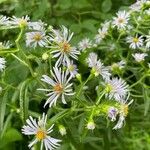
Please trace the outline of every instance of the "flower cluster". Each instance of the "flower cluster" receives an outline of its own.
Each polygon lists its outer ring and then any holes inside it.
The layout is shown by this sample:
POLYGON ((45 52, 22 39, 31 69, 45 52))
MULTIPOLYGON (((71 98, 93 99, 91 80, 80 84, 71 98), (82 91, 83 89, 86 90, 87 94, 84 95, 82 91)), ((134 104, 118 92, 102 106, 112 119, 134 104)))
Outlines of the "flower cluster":
MULTIPOLYGON (((145 29, 150 25, 144 24, 145 18, 149 18, 150 10, 149 11, 150 1, 141 0, 132 5, 129 9, 117 12, 116 16, 100 25, 96 35, 91 40, 89 37, 85 37, 74 46, 72 39, 74 35, 66 26, 61 26, 59 30, 40 21, 32 22, 28 16, 23 16, 21 19, 14 16, 10 18, 5 16, 0 16, 0 27, 7 28, 19 28, 20 32, 15 42, 16 49, 14 51, 10 49, 11 45, 9 42, 0 43, 0 49, 4 54, 10 53, 12 54, 5 57, 11 56, 28 68, 35 83, 31 87, 37 88, 35 96, 34 93, 36 91, 30 93, 31 98, 40 97, 40 101, 45 99, 43 107, 46 110, 48 104, 50 111, 46 116, 44 112, 42 118, 39 117, 38 121, 30 116, 29 119, 21 117, 27 122, 22 128, 22 133, 26 135, 34 135, 35 137, 33 141, 29 144, 29 148, 33 147, 36 143, 40 142, 40 149, 52 150, 59 147, 61 140, 53 138, 49 135, 53 130, 53 122, 58 125, 59 133, 63 136, 67 134, 67 129, 63 124, 66 116, 70 116, 81 115, 83 111, 86 116, 86 128, 93 131, 97 126, 95 117, 103 116, 113 122, 117 122, 113 129, 119 129, 123 126, 129 110, 129 105, 133 102, 131 93, 137 90, 131 89, 140 83, 142 83, 143 87, 147 87, 143 80, 145 78, 150 75, 150 61, 149 57, 150 43, 150 33, 145 29), (40 49, 44 50, 38 56, 31 52, 34 52, 40 50, 40 49), (24 50, 21 45, 21 40, 25 42, 26 49, 24 50), (32 65, 33 61, 36 61, 36 66, 32 65), (50 115, 54 116, 51 123, 50 115), (95 91, 96 95, 91 96, 95 91), (50 128, 47 127, 51 124, 50 128), (47 118, 49 119, 47 124, 47 118)), ((24 116, 24 100, 22 103, 23 96, 22 92, 26 86, 27 81, 24 81, 22 88, 13 88, 19 90, 20 90, 20 107, 18 112, 21 112, 24 116)), ((7 59, 2 56, 0 59, 0 71, 3 72, 6 66, 9 67, 9 64, 5 65, 7 59)), ((29 90, 24 90, 28 92, 29 90)))

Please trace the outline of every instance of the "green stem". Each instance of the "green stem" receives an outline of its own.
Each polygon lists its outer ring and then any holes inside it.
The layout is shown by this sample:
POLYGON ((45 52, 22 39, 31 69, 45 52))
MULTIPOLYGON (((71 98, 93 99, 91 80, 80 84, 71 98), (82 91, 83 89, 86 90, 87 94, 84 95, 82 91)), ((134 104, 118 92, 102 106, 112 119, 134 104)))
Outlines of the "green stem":
POLYGON ((14 54, 10 54, 23 64, 28 67, 29 67, 27 63, 26 62, 22 60, 14 54))
POLYGON ((16 40, 15 41, 16 45, 19 50, 21 49, 19 42, 20 41, 23 34, 24 28, 21 28, 20 32, 16 40))
POLYGON ((8 50, 0 51, 0 54, 3 54, 8 53, 6 54, 11 53, 15 53, 19 51, 18 49, 13 49, 15 50, 8 50))
POLYGON ((135 86, 140 83, 141 83, 141 82, 145 77, 150 76, 149 74, 145 74, 145 75, 141 77, 138 81, 131 85, 130 88, 134 87, 135 86))
POLYGON ((100 96, 99 96, 97 101, 96 104, 97 106, 100 102, 100 101, 106 92, 105 93, 105 89, 100 96))
POLYGON ((30 71, 32 76, 34 77, 34 72, 28 59, 26 55, 21 48, 20 44, 19 43, 23 35, 24 29, 25 28, 21 28, 20 32, 16 40, 15 39, 16 46, 18 50, 18 52, 19 50, 24 58, 25 58, 26 62, 21 60, 20 58, 13 54, 10 54, 13 56, 22 63, 29 68, 30 71))
POLYGON ((82 84, 81 85, 81 86, 77 94, 77 97, 79 97, 81 93, 81 92, 83 89, 83 88, 90 79, 91 81, 91 79, 93 76, 93 74, 90 74, 86 81, 82 84))

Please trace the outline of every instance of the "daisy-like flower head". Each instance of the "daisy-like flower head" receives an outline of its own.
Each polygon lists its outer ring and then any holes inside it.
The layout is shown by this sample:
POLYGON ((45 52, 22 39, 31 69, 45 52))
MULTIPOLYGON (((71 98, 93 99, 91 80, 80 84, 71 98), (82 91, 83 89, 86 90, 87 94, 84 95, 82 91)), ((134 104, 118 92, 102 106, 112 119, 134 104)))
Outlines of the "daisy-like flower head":
POLYGON ((116 129, 114 130, 119 129, 123 126, 123 125, 125 121, 126 116, 127 118, 128 113, 128 109, 129 105, 134 101, 132 100, 128 103, 127 103, 129 96, 129 94, 126 99, 127 100, 122 100, 120 104, 119 113, 119 118, 117 123, 113 129, 116 129))
POLYGON ((120 78, 119 79, 117 78, 111 78, 113 79, 109 79, 105 81, 106 83, 106 97, 108 97, 110 99, 114 99, 119 102, 121 102, 123 98, 124 99, 126 97, 129 92, 128 86, 125 81, 120 78))
POLYGON ((110 121, 115 121, 118 114, 118 109, 114 107, 110 107, 108 110, 108 117, 112 120, 110 121))
POLYGON ((11 45, 10 41, 6 41, 2 42, 4 43, 0 42, 0 50, 3 49, 9 49, 10 48, 12 44, 11 45))
POLYGON ((130 46, 129 47, 133 49, 139 48, 139 47, 143 46, 143 37, 142 36, 138 37, 137 35, 134 37, 129 36, 131 37, 127 37, 127 43, 130 43, 130 46))
POLYGON ((27 15, 25 16, 21 17, 23 18, 18 18, 14 16, 11 18, 10 23, 10 24, 15 26, 24 27, 28 26, 28 24, 30 19, 27 15))
POLYGON ((47 115, 43 114, 42 118, 39 118, 37 122, 35 118, 34 120, 30 115, 29 119, 26 120, 27 125, 24 125, 22 128, 22 133, 26 135, 35 135, 35 139, 28 145, 30 149, 34 144, 38 143, 36 142, 41 142, 41 145, 40 150, 43 150, 43 144, 46 150, 52 150, 57 149, 60 144, 58 143, 62 141, 61 140, 53 138, 50 136, 49 135, 53 130, 53 125, 49 128, 47 130, 46 125, 47 119, 47 115))
POLYGON ((145 57, 148 56, 146 53, 136 53, 131 55, 134 57, 135 61, 140 62, 144 61, 145 57))
POLYGON ((78 46, 79 50, 83 51, 84 50, 88 48, 91 48, 92 47, 92 43, 89 38, 86 38, 84 39, 78 43, 78 46))
POLYGON ((72 39, 73 33, 70 33, 70 29, 69 31, 65 26, 62 26, 62 30, 60 31, 52 29, 52 34, 51 34, 49 39, 52 43, 52 47, 51 45, 52 50, 51 54, 53 54, 53 58, 58 58, 57 63, 56 61, 56 66, 60 66, 63 62, 64 64, 68 58, 69 60, 69 57, 71 57, 75 59, 78 59, 77 55, 81 54, 80 53, 76 48, 71 46, 70 41, 72 39))
POLYGON ((47 38, 44 31, 37 31, 33 32, 30 32, 26 33, 26 46, 35 48, 35 46, 36 48, 38 44, 40 47, 44 47, 47 46, 46 38, 47 40, 47 38))
POLYGON ((72 82, 71 85, 69 82, 72 78, 72 76, 69 76, 68 78, 68 71, 64 72, 65 71, 61 71, 61 67, 59 70, 57 67, 53 68, 54 70, 54 74, 51 70, 51 75, 53 76, 54 80, 46 75, 43 75, 41 80, 45 82, 50 85, 50 89, 37 89, 40 90, 48 92, 47 96, 49 96, 49 97, 46 102, 44 106, 45 107, 48 103, 50 108, 52 105, 56 105, 56 103, 59 97, 60 98, 61 98, 63 104, 66 104, 65 96, 68 96, 76 94, 74 93, 73 92, 71 86, 72 86, 72 82))
POLYGON ((136 2, 130 6, 130 11, 133 12, 138 12, 142 9, 143 5, 147 0, 140 0, 136 2))
POLYGON ((93 53, 90 53, 88 59, 87 57, 87 62, 89 67, 92 68, 92 73, 96 76, 101 75, 103 79, 108 79, 109 78, 111 74, 109 73, 109 69, 103 65, 103 64, 100 60, 100 58, 98 61, 98 57, 97 54, 93 53))
POLYGON ((101 26, 103 27, 98 29, 98 34, 96 34, 95 38, 95 42, 98 44, 105 38, 108 33, 108 31, 110 23, 108 22, 105 23, 101 26))
POLYGON ((6 62, 4 58, 0 57, 0 71, 3 71, 4 70, 6 66, 5 65, 6 62))
POLYGON ((72 77, 75 77, 77 75, 78 71, 77 66, 72 62, 74 61, 70 61, 68 58, 66 65, 67 69, 72 77))
POLYGON ((119 61, 121 62, 113 63, 110 67, 111 70, 119 69, 120 70, 124 68, 126 63, 124 60, 119 61))
POLYGON ((128 25, 128 23, 130 15, 128 12, 124 11, 120 11, 117 13, 117 17, 114 17, 113 20, 112 25, 113 23, 113 27, 118 27, 116 28, 121 29, 125 30, 128 25))
POLYGON ((5 26, 9 25, 9 18, 5 16, 2 16, 1 14, 0 19, 0 26, 2 26, 7 25, 5 26))
POLYGON ((45 31, 45 28, 43 28, 47 25, 45 23, 40 20, 41 21, 33 22, 29 22, 28 27, 29 25, 29 29, 36 31, 45 31))

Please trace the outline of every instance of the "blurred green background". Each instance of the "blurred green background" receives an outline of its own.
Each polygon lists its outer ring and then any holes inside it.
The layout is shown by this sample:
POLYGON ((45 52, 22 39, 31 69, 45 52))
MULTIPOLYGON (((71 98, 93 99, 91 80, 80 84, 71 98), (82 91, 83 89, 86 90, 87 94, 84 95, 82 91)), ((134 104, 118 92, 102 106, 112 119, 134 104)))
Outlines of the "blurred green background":
MULTIPOLYGON (((86 37, 91 38, 96 34, 97 30, 102 22, 106 20, 111 19, 114 14, 119 10, 129 6, 136 1, 134 0, 0 0, 0 14, 3 15, 10 16, 10 17, 14 15, 18 17, 25 15, 29 15, 32 21, 41 20, 51 25, 55 28, 59 27, 60 25, 64 25, 71 29, 75 34, 73 41, 74 43, 78 43, 81 39, 86 37)), ((134 104, 130 110, 130 114, 127 120, 127 126, 123 129, 116 131, 112 131, 111 128, 106 128, 102 121, 98 120, 100 127, 95 131, 91 134, 91 139, 89 136, 83 143, 79 143, 79 139, 77 139, 76 135, 76 131, 72 122, 69 122, 70 126, 70 130, 72 131, 72 135, 70 135, 70 141, 74 141, 74 145, 70 145, 69 149, 64 143, 62 149, 65 150, 102 150, 150 150, 150 124, 149 126, 150 119, 149 115, 144 116, 144 111, 148 104, 143 104, 143 100, 139 99, 138 103, 134 104), (94 138, 94 134, 96 137, 94 138)), ((7 149, 12 150, 16 149, 21 150, 28 149, 23 146, 28 144, 24 143, 26 139, 22 140, 22 138, 15 130, 11 130, 5 135, 7 140, 13 142, 14 147, 9 145, 7 148, 2 146, 4 141, 0 140, 0 149, 5 150, 7 149), (13 135, 16 135, 13 140, 13 135), (21 141, 15 143, 14 141, 21 141)), ((15 39, 16 33, 12 31, 0 31, 0 41, 9 40, 15 39)), ((69 139, 65 139, 66 141, 69 139)))
POLYGON ((13 15, 18 16, 29 15, 32 20, 41 20, 55 27, 57 27, 60 25, 64 25, 70 28, 76 35, 74 38, 75 43, 76 42, 80 41, 80 39, 86 37, 84 36, 92 37, 94 36, 101 22, 105 20, 110 19, 118 10, 128 6, 134 2, 136 0, 0 0, 0 13, 4 15, 11 16, 13 15))

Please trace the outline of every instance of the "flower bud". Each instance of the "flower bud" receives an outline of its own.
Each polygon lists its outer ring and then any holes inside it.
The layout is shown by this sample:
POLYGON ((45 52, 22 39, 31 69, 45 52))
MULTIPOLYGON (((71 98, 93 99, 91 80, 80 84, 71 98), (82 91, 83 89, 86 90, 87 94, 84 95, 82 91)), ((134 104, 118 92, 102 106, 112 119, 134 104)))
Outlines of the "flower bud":
POLYGON ((59 125, 58 129, 59 127, 59 131, 62 136, 66 135, 66 129, 63 125, 59 125))
POLYGON ((81 74, 77 73, 76 76, 76 77, 78 80, 78 81, 82 82, 82 79, 81 74))
POLYGON ((20 28, 25 28, 28 24, 27 20, 23 19, 20 19, 19 24, 20 28))
POLYGON ((93 120, 90 120, 87 124, 87 129, 91 130, 95 129, 95 124, 93 120))
POLYGON ((91 75, 92 73, 96 78, 99 74, 94 67, 93 67, 91 71, 91 75))
POLYGON ((112 86, 109 84, 107 84, 105 88, 106 93, 108 93, 112 90, 112 86))
POLYGON ((43 60, 47 60, 49 57, 50 56, 46 53, 43 53, 42 58, 43 60))

